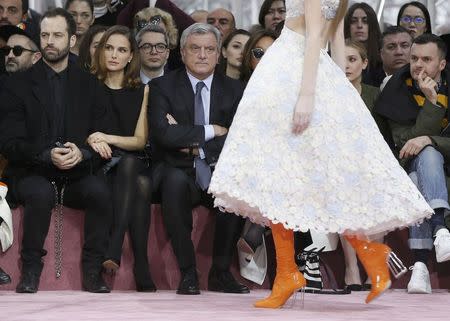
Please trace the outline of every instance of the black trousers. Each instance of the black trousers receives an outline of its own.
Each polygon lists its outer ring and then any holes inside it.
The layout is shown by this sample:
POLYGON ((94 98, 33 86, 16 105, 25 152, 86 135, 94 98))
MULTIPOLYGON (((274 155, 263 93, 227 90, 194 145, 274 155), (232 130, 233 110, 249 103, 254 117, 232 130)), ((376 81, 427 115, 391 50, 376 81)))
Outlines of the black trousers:
MULTIPOLYGON (((64 194, 64 205, 72 208, 85 210, 84 233, 84 242, 82 254, 83 272, 100 271, 108 242, 108 232, 110 225, 112 210, 109 190, 105 182, 95 176, 89 175, 75 181, 66 182, 64 194)), ((17 194, 20 202, 24 207, 23 236, 21 255, 23 268, 29 267, 31 268, 39 263, 46 252, 43 248, 48 233, 52 210, 55 205, 56 197, 54 187, 48 178, 40 176, 29 176, 19 181, 17 188, 17 194)))
MULTIPOLYGON (((161 182, 161 203, 163 219, 165 227, 171 241, 173 249, 178 261, 180 269, 183 271, 195 266, 195 253, 191 235, 193 222, 192 217, 192 208, 198 205, 203 205, 209 208, 213 208, 213 201, 212 196, 199 188, 195 182, 195 174, 194 170, 184 170, 177 168, 165 167, 161 182)), ((239 216, 227 213, 223 213, 215 208, 216 216, 215 231, 213 249, 213 266, 218 269, 223 270, 228 270, 231 264, 232 257, 235 252, 237 242, 245 221, 239 216)))

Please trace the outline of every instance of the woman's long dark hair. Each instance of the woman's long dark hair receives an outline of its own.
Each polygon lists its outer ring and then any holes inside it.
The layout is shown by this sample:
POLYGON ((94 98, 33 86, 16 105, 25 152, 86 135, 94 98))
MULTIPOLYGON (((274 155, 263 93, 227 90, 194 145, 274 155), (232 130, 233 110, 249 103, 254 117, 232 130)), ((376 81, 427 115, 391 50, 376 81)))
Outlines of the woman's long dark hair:
POLYGON ((130 49, 133 54, 132 58, 125 68, 124 73, 124 77, 122 85, 123 87, 132 88, 137 88, 142 84, 139 76, 140 68, 140 57, 137 45, 133 34, 129 28, 124 26, 116 25, 111 27, 105 32, 100 41, 94 56, 94 61, 91 70, 101 82, 105 82, 108 73, 105 60, 104 54, 106 42, 112 35, 119 34, 127 38, 130 44, 130 49))
MULTIPOLYGON (((245 35, 250 36, 250 32, 246 30, 242 29, 236 29, 230 33, 225 39, 222 44, 222 49, 227 49, 231 41, 235 36, 240 35, 245 35)), ((218 65, 219 71, 220 71, 224 74, 226 74, 227 64, 227 59, 223 57, 222 53, 221 53, 219 61, 219 67, 218 65)))
POLYGON ((270 30, 263 29, 254 32, 250 37, 246 44, 244 48, 243 55, 243 59, 242 64, 240 70, 240 79, 246 82, 249 80, 253 72, 251 65, 251 55, 252 55, 251 51, 259 40, 264 37, 269 37, 275 40, 277 37, 274 32, 270 30))
POLYGON ((425 5, 417 1, 412 1, 402 5, 402 6, 399 11, 397 18, 397 25, 400 25, 400 20, 402 16, 405 9, 409 6, 414 6, 421 10, 425 17, 426 23, 426 28, 425 33, 432 33, 431 19, 430 16, 429 12, 425 5))
POLYGON ((264 0, 263 4, 261 6, 258 19, 259 24, 264 28, 265 28, 265 17, 268 13, 271 7, 273 2, 278 1, 282 1, 285 5, 285 0, 264 0))
POLYGON ((365 44, 368 54, 369 65, 368 70, 374 69, 381 64, 380 50, 379 43, 381 36, 381 32, 376 13, 371 6, 364 2, 353 4, 348 10, 346 15, 344 19, 344 35, 346 39, 351 37, 350 27, 351 25, 351 20, 356 9, 361 9, 367 14, 368 30, 368 38, 365 44))
POLYGON ((90 53, 90 46, 92 42, 94 37, 98 34, 107 31, 108 27, 100 25, 92 25, 85 34, 79 48, 78 62, 79 66, 87 71, 90 71, 92 64, 90 53))

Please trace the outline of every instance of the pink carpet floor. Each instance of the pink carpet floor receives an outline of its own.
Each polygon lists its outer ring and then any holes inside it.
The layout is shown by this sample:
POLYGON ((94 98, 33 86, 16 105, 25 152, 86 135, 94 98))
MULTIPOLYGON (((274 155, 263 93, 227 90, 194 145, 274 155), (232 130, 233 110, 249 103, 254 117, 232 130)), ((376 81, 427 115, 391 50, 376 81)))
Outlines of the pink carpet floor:
POLYGON ((257 309, 252 307, 252 302, 269 294, 268 290, 257 290, 248 295, 235 295, 214 293, 205 291, 199 296, 177 296, 174 291, 160 291, 150 294, 131 292, 116 292, 109 294, 93 294, 77 291, 42 291, 33 295, 17 294, 11 291, 0 291, 0 321, 35 321, 106 320, 111 321, 115 320, 192 321, 244 321, 279 320, 283 321, 298 320, 359 320, 363 321, 376 320, 400 320, 417 321, 444 320, 448 318, 450 297, 448 291, 436 291, 431 295, 407 295, 404 290, 391 290, 369 305, 363 303, 366 293, 355 293, 348 295, 320 295, 306 294, 303 308, 298 294, 294 307, 276 310, 266 309, 257 309))

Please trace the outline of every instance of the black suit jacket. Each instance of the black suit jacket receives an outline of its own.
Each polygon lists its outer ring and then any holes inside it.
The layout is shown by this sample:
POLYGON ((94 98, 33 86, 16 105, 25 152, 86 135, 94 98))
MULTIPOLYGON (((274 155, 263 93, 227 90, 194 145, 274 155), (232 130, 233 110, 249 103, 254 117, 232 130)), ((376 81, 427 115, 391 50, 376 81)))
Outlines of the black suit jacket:
MULTIPOLYGON (((204 150, 207 163, 211 165, 217 162, 219 156, 226 138, 226 136, 217 137, 205 143, 205 133, 204 126, 194 125, 194 92, 185 69, 181 68, 162 77, 153 80, 150 84, 149 115, 149 127, 153 145, 152 151, 155 166, 163 164, 184 169, 193 169, 193 157, 179 150, 187 147, 200 147, 204 150), (172 115, 178 123, 177 125, 169 125, 166 116, 168 114, 172 115)), ((244 85, 241 81, 235 80, 215 72, 211 86, 210 111, 209 123, 229 128, 243 93, 244 85)))
POLYGON ((80 69, 77 65, 69 63, 67 81, 65 118, 64 123, 64 142, 71 142, 90 152, 91 156, 84 160, 72 169, 61 171, 51 164, 42 161, 39 156, 45 151, 53 147, 55 143, 52 138, 50 125, 53 118, 50 112, 50 87, 43 60, 41 60, 25 72, 11 75, 7 81, 0 95, 1 104, 0 109, 1 118, 0 123, 0 152, 9 160, 10 174, 14 176, 20 173, 22 176, 34 174, 49 176, 60 176, 73 177, 87 174, 93 170, 93 161, 99 161, 97 153, 93 152, 86 142, 88 135, 95 131, 103 129, 106 112, 106 103, 104 92, 96 78, 92 75, 80 69))

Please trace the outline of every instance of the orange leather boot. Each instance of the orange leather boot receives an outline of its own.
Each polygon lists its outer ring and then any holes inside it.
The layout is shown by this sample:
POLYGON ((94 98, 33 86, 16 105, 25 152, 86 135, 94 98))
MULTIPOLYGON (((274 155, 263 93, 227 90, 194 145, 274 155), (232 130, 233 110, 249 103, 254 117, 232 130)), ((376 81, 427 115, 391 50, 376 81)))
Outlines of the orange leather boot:
POLYGON ((298 270, 297 266, 294 259, 295 252, 294 247, 293 231, 285 229, 282 224, 271 224, 273 238, 275 245, 277 266, 276 271, 276 276, 270 296, 265 299, 256 302, 254 307, 265 308, 278 308, 284 305, 291 295, 306 285, 306 281, 303 276, 298 270))
POLYGON ((398 277, 407 271, 402 263, 387 245, 380 243, 371 242, 366 240, 361 240, 353 236, 346 236, 346 238, 355 250, 359 258, 372 282, 371 290, 367 297, 365 302, 368 303, 376 298, 391 286, 391 283, 389 269, 393 272, 394 276, 398 277))

